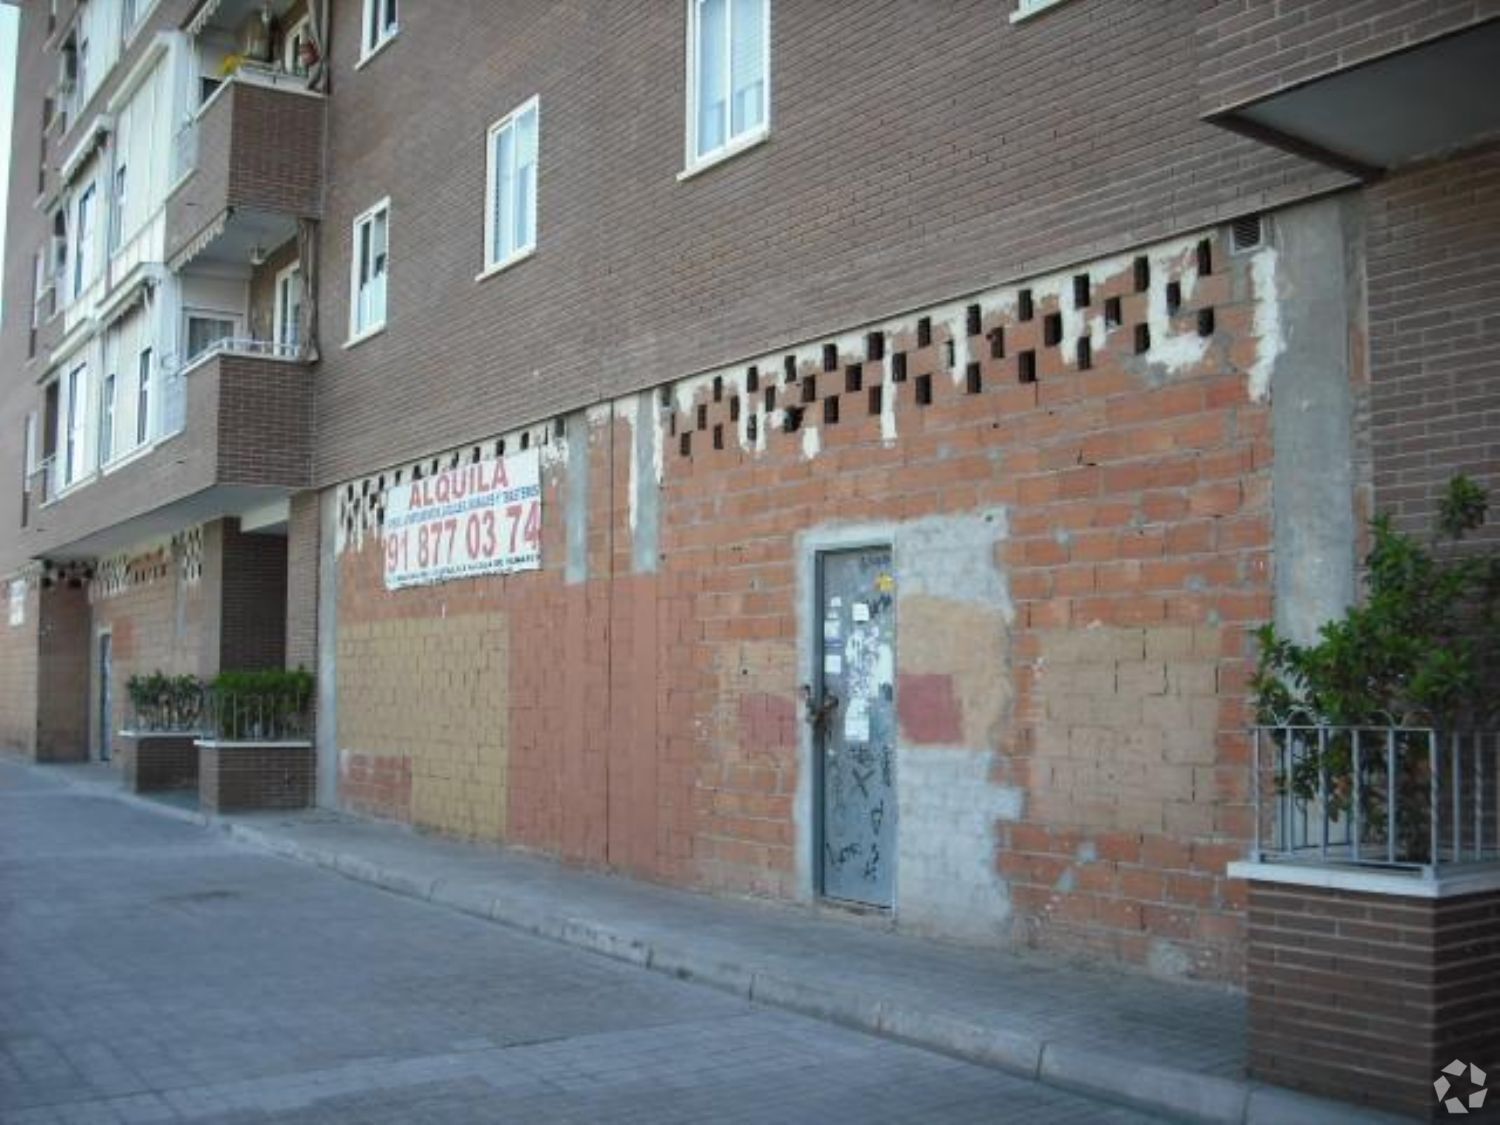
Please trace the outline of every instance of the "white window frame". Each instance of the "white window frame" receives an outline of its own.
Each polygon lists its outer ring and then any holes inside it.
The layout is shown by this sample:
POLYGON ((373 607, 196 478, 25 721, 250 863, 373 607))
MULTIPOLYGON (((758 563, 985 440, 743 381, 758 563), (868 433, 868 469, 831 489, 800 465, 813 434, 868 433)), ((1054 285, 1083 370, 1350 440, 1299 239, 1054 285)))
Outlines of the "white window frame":
POLYGON ((154 397, 152 384, 153 376, 154 350, 150 345, 139 350, 136 361, 137 374, 136 381, 136 447, 144 446, 150 442, 154 434, 154 428, 151 423, 151 409, 154 397))
POLYGON ((182 326, 182 343, 187 365, 194 365, 203 358, 222 350, 223 341, 232 341, 243 337, 243 316, 237 311, 193 306, 184 308, 182 326), (208 345, 198 352, 190 354, 192 322, 196 320, 225 322, 230 325, 229 335, 208 345))
POLYGON ((60 448, 62 463, 61 485, 63 489, 70 488, 85 478, 84 467, 87 461, 88 401, 88 364, 84 361, 70 367, 64 377, 64 400, 61 404, 59 422, 62 430, 60 448))
POLYGON ((1016 7, 1008 19, 1013 25, 1034 17, 1066 1, 1064 0, 1016 0, 1016 7))
POLYGON ((72 265, 71 296, 76 300, 93 282, 97 269, 94 248, 96 239, 97 183, 92 181, 81 189, 74 200, 74 224, 73 229, 74 253, 72 265))
POLYGON ((539 94, 534 96, 491 125, 486 135, 486 188, 484 222, 484 269, 475 280, 482 280, 534 254, 537 243, 537 219, 540 176, 540 129, 539 94), (511 129, 528 113, 535 113, 536 151, 534 158, 535 179, 529 199, 531 210, 531 241, 523 246, 516 246, 505 257, 495 257, 496 237, 495 219, 500 181, 496 158, 497 141, 504 131, 511 129))
POLYGON ((123 243, 123 234, 128 181, 128 166, 124 163, 120 163, 114 168, 111 179, 108 251, 111 257, 119 250, 123 243))
POLYGON ((697 152, 698 120, 698 84, 699 62, 698 40, 699 10, 704 0, 687 0, 687 73, 686 77, 685 164, 677 179, 686 179, 765 141, 770 134, 772 98, 771 63, 771 16, 772 0, 764 0, 762 38, 762 64, 764 79, 764 101, 760 123, 737 135, 732 135, 733 115, 733 0, 726 0, 726 50, 725 77, 730 89, 726 103, 725 141, 716 148, 702 153, 697 152))
POLYGON ((383 331, 388 321, 391 248, 391 200, 387 196, 356 216, 352 223, 349 302, 349 336, 344 346, 349 347, 383 331), (384 289, 379 319, 360 326, 358 319, 361 272, 361 227, 372 221, 383 212, 385 216, 386 243, 385 248, 384 289))
POLYGON ((361 53, 355 69, 362 67, 396 37, 400 30, 400 13, 398 0, 364 0, 361 15, 361 53), (382 8, 387 8, 395 18, 388 24, 378 19, 382 8))
POLYGON ((101 382, 100 401, 100 415, 98 441, 98 461, 101 466, 109 464, 118 454, 115 438, 118 392, 118 375, 113 371, 107 371, 101 382))
POLYGON ((287 73, 301 75, 307 73, 301 67, 297 45, 299 41, 311 39, 311 13, 305 14, 286 30, 282 37, 281 46, 282 66, 287 73))
POLYGON ((301 263, 299 259, 276 273, 274 284, 273 297, 273 341, 279 355, 283 345, 294 349, 301 341, 295 338, 300 328, 300 310, 303 299, 301 263), (286 318, 285 295, 287 287, 294 279, 297 287, 297 307, 299 311, 289 325, 286 318), (294 334, 291 340, 286 339, 288 328, 294 334))

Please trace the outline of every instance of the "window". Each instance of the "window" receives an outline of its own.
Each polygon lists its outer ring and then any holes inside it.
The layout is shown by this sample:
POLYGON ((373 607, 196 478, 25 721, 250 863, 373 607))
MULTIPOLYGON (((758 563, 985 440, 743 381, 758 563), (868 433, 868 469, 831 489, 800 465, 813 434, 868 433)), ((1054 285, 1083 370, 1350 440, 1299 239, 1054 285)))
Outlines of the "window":
POLYGON ((124 223, 127 181, 127 166, 122 163, 116 168, 113 179, 109 234, 109 250, 111 255, 119 249, 124 223))
POLYGON ((356 340, 383 328, 386 317, 386 296, 388 265, 388 220, 389 200, 379 203, 354 221, 354 250, 351 281, 351 339, 356 340))
POLYGON ((282 62, 284 70, 291 74, 304 75, 308 72, 304 59, 304 49, 311 41, 311 29, 310 16, 304 15, 286 31, 283 40, 282 62))
POLYGON ((139 352, 136 413, 136 445, 142 445, 147 441, 151 431, 149 423, 150 417, 152 362, 152 349, 148 347, 139 352))
POLYGON ((234 337, 237 324, 233 318, 212 314, 189 314, 188 319, 188 343, 187 352, 188 362, 191 362, 215 346, 234 337))
POLYGON ((101 392, 101 406, 99 440, 99 463, 104 466, 113 458, 116 409, 116 375, 112 372, 105 376, 101 392))
POLYGON ((78 198, 76 206, 76 221, 74 231, 73 278, 72 295, 75 299, 92 280, 94 271, 93 236, 93 220, 95 187, 91 183, 78 198))
POLYGON ((538 100, 534 98, 491 127, 488 134, 487 175, 487 202, 485 226, 487 269, 498 269, 535 249, 538 136, 538 100))
POLYGON ((285 355, 296 354, 300 341, 300 321, 302 301, 302 277, 299 263, 294 263, 277 274, 275 289, 275 306, 273 312, 273 338, 279 353, 285 355))
POLYGON ((75 366, 67 375, 65 416, 63 471, 62 482, 65 488, 76 482, 82 474, 87 413, 86 408, 86 394, 87 372, 86 365, 75 366))
POLYGON ((769 78, 769 0, 689 0, 688 166, 706 163, 759 140, 767 131, 769 78))
POLYGON ((362 60, 372 55, 394 36, 399 29, 397 15, 397 0, 364 0, 364 11, 362 49, 362 60))

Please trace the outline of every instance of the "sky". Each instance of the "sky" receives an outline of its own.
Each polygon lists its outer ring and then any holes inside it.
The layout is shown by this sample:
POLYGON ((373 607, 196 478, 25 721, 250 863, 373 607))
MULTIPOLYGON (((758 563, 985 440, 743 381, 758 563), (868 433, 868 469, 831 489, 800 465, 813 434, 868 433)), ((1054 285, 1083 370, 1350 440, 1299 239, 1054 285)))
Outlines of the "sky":
POLYGON ((19 10, 10 4, 0 4, 0 261, 4 261, 4 218, 7 214, 13 108, 17 34, 19 10))

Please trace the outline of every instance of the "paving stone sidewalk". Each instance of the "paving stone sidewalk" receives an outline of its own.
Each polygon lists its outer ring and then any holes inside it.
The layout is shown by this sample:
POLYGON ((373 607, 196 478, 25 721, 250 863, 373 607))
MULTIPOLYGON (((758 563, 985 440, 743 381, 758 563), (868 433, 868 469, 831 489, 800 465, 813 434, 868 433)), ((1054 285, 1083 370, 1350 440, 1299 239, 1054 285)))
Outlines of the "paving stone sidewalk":
POLYGON ((798 906, 718 898, 567 867, 542 858, 418 834, 397 826, 326 811, 207 817, 181 799, 142 798, 124 792, 109 766, 36 766, 70 784, 224 832, 246 845, 442 906, 781 1008, 803 1013, 1031 1077, 1059 1087, 1098 1094, 1183 1119, 1226 1123, 1380 1121, 1394 1119, 1247 1081, 1243 1069, 1246 1010, 1243 995, 1220 987, 1169 982, 1032 953, 981 950, 893 933, 877 922, 798 906))

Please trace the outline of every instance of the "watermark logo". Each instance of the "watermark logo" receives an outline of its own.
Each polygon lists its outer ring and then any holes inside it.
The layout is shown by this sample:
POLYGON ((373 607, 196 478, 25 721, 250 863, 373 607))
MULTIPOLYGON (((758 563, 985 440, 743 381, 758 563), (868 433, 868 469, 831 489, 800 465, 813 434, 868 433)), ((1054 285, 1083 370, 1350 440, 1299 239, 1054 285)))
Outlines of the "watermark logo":
POLYGON ((1486 1085, 1486 1073, 1477 1066, 1455 1059, 1445 1067, 1434 1083, 1437 1099, 1449 1114, 1467 1114, 1472 1110, 1477 1111, 1484 1106, 1487 1093, 1486 1085), (1456 1082, 1464 1077, 1466 1072, 1469 1089, 1466 1100, 1456 1094, 1449 1096, 1455 1088, 1456 1082))

